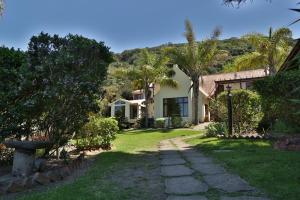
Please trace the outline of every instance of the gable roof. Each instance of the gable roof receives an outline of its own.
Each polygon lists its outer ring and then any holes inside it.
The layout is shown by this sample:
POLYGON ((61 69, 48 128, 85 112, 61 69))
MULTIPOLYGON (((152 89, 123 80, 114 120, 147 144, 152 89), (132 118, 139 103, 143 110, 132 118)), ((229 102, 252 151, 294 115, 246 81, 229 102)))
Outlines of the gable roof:
POLYGON ((278 71, 278 72, 283 71, 290 69, 291 69, 291 62, 299 53, 300 55, 300 40, 299 38, 296 44, 288 56, 285 61, 282 65, 278 71))
POLYGON ((203 76, 200 79, 200 91, 206 95, 207 96, 211 96, 214 94, 216 87, 216 82, 223 81, 243 80, 242 82, 246 80, 244 79, 248 79, 261 78, 266 76, 265 70, 263 69, 257 69, 255 70, 251 70, 236 72, 227 73, 215 74, 203 76))

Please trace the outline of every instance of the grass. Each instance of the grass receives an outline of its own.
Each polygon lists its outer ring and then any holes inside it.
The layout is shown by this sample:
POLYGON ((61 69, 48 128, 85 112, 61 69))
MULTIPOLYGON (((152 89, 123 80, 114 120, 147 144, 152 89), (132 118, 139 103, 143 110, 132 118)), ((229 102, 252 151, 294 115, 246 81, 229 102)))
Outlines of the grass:
POLYGON ((273 199, 284 200, 282 199, 291 200, 298 200, 300 196, 300 157, 299 152, 282 151, 273 149, 272 147, 272 143, 268 141, 258 140, 255 141, 251 140, 241 139, 237 140, 212 138, 195 138, 187 140, 187 141, 203 151, 204 153, 209 155, 222 162, 228 170, 238 174, 245 179, 252 185, 260 189, 273 199), (228 152, 217 152, 213 150, 233 150, 228 152))
POLYGON ((116 171, 121 171, 128 166, 136 166, 143 161, 142 156, 152 152, 160 141, 165 139, 188 135, 199 134, 197 131, 181 130, 168 130, 164 131, 152 130, 145 130, 125 132, 119 134, 114 142, 114 149, 113 151, 101 153, 97 158, 93 166, 88 170, 86 174, 72 183, 50 188, 48 190, 41 192, 33 192, 19 198, 17 199, 30 200, 37 200, 41 199, 45 200, 60 199, 72 200, 81 199, 90 200, 94 199, 101 200, 127 200, 136 198, 139 199, 149 199, 147 191, 138 191, 134 189, 124 189, 114 182, 106 178, 116 171))

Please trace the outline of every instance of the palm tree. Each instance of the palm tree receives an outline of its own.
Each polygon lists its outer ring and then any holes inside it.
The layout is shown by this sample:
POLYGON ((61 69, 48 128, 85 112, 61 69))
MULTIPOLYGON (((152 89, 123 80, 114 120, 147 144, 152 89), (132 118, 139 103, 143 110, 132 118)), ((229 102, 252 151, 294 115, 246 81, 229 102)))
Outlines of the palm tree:
POLYGON ((251 44, 254 48, 256 52, 249 53, 237 58, 234 62, 234 66, 236 67, 237 71, 241 70, 250 69, 260 68, 264 67, 267 73, 268 71, 270 75, 274 75, 277 71, 278 68, 284 61, 289 52, 292 39, 292 33, 290 29, 286 28, 280 28, 274 31, 270 27, 268 38, 262 34, 255 33, 246 35, 246 36, 242 37, 251 44))
POLYGON ((131 80, 134 88, 143 90, 145 95, 145 111, 144 115, 145 119, 145 124, 146 128, 148 127, 149 111, 149 105, 151 98, 151 87, 156 83, 162 86, 167 86, 175 88, 177 87, 177 82, 170 78, 174 75, 174 71, 168 66, 169 60, 166 56, 158 56, 154 54, 149 52, 147 49, 143 49, 139 54, 139 58, 137 62, 137 66, 132 66, 128 69, 124 68, 120 69, 115 72, 116 76, 125 76, 131 80))
POLYGON ((198 114, 199 90, 200 80, 199 80, 201 76, 206 74, 209 67, 212 67, 214 60, 217 56, 219 52, 217 48, 217 44, 218 38, 221 33, 220 29, 216 28, 213 32, 211 38, 198 43, 196 41, 192 26, 189 20, 186 20, 185 25, 186 30, 185 35, 186 39, 188 43, 182 48, 173 49, 169 50, 170 56, 173 62, 177 64, 180 69, 188 76, 189 76, 192 82, 192 86, 191 86, 193 93, 193 104, 194 108, 193 109, 194 113, 193 117, 194 117, 193 121, 194 125, 199 123, 198 114))
POLYGON ((2 0, 0 0, 0 17, 3 13, 4 7, 4 1, 2 0))

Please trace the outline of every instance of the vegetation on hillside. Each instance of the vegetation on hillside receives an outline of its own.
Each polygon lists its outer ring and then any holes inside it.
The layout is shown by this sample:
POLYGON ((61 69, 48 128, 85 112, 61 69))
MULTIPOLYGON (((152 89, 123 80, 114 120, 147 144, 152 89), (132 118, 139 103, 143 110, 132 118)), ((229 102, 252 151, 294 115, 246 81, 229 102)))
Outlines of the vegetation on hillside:
MULTIPOLYGON (((212 66, 208 69, 207 73, 211 74, 215 73, 220 72, 222 71, 225 64, 231 62, 237 57, 254 51, 254 48, 246 41, 242 39, 233 37, 233 38, 221 40, 220 39, 217 43, 217 48, 222 51, 223 51, 223 53, 222 57, 214 62, 212 66)), ((133 64, 137 62, 139 55, 139 53, 145 48, 136 48, 138 49, 126 50, 121 53, 117 54, 115 54, 116 60, 123 63, 133 64)), ((148 51, 156 54, 159 55, 163 54, 164 50, 167 49, 174 48, 179 48, 184 47, 185 43, 178 44, 168 43, 156 47, 146 48, 148 51)), ((199 44, 200 42, 195 41, 199 44)))
POLYGON ((293 42, 292 37, 292 31, 287 28, 280 28, 274 31, 270 27, 268 37, 262 34, 256 33, 247 34, 241 38, 254 47, 255 51, 250 53, 247 53, 236 58, 233 63, 226 66, 225 69, 232 69, 237 71, 251 69, 264 68, 266 72, 269 72, 269 74, 274 75, 282 64, 286 58, 289 53, 291 46, 293 42))

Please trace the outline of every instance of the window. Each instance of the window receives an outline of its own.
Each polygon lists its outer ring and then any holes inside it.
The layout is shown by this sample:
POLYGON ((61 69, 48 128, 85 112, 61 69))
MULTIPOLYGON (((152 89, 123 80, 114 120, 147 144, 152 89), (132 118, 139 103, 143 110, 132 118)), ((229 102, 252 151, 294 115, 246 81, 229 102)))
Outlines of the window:
POLYGON ((125 117, 125 102, 121 101, 117 101, 116 103, 115 101, 115 116, 118 117, 125 117))
POLYGON ((163 117, 178 116, 184 117, 188 117, 188 97, 180 97, 176 98, 167 98, 163 99, 163 117))
POLYGON ((136 119, 137 117, 138 107, 135 103, 134 105, 130 105, 130 119, 136 119))

